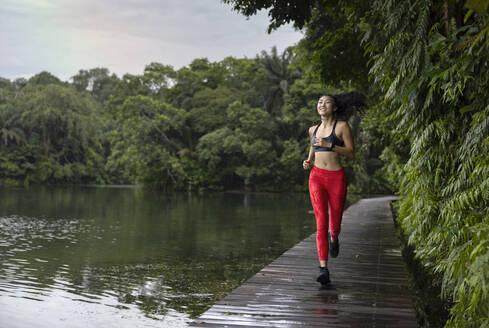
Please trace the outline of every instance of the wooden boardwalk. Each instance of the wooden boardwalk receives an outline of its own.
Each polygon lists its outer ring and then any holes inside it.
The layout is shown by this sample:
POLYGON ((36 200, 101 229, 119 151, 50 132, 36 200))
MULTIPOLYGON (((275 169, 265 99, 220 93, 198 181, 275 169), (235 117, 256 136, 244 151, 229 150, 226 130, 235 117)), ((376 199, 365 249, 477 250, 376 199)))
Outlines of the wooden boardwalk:
POLYGON ((330 258, 328 265, 332 283, 323 288, 315 280, 318 270, 318 265, 315 240, 315 233, 286 252, 220 301, 214 305, 191 324, 192 327, 397 327, 418 327, 408 285, 407 274, 400 252, 389 204, 393 197, 363 199, 349 207, 344 213, 342 231, 340 235, 340 255, 334 259, 330 258))

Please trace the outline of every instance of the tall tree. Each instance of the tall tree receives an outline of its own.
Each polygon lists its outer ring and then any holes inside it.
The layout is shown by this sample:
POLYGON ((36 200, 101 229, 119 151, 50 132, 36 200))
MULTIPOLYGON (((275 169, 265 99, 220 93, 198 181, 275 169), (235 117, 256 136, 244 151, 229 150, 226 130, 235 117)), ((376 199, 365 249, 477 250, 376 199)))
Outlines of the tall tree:
POLYGON ((178 151, 181 150, 181 145, 175 137, 185 124, 185 110, 175 108, 168 104, 142 95, 127 97, 115 113, 115 118, 120 128, 111 132, 112 146, 112 151, 108 159, 107 168, 111 172, 120 174, 123 180, 134 183, 142 183, 149 186, 169 189, 184 186, 186 177, 185 171, 178 158, 178 151))
POLYGON ((50 84, 45 86, 27 87, 24 95, 16 101, 22 112, 21 119, 29 138, 38 139, 41 152, 38 156, 37 166, 42 182, 54 182, 81 181, 97 175, 97 166, 101 165, 101 158, 98 151, 90 151, 99 147, 97 138, 100 122, 94 115, 94 103, 84 96, 77 93, 73 89, 59 85, 50 84))
POLYGON ((8 147, 10 142, 18 145, 22 144, 26 142, 26 137, 20 121, 20 112, 10 109, 0 109, 0 147, 8 147))
POLYGON ((258 61, 262 64, 267 74, 267 80, 268 88, 264 104, 263 106, 266 111, 277 116, 284 102, 284 95, 287 94, 291 86, 297 78, 302 74, 298 67, 291 67, 293 56, 292 48, 285 49, 281 55, 278 55, 277 48, 273 46, 269 55, 265 50, 257 57, 258 61))
POLYGON ((117 76, 114 74, 110 75, 109 69, 105 68, 94 68, 89 70, 81 70, 75 75, 71 77, 72 83, 78 91, 88 91, 102 104, 106 101, 113 92, 113 90, 118 80, 117 76))

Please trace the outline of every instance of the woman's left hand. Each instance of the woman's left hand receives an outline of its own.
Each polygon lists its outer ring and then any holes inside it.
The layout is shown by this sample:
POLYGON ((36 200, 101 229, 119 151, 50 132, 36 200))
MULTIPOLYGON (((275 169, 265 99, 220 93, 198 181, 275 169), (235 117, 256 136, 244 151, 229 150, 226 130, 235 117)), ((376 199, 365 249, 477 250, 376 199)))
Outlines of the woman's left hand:
POLYGON ((313 146, 317 147, 330 148, 332 144, 332 143, 325 140, 321 138, 318 138, 313 146))

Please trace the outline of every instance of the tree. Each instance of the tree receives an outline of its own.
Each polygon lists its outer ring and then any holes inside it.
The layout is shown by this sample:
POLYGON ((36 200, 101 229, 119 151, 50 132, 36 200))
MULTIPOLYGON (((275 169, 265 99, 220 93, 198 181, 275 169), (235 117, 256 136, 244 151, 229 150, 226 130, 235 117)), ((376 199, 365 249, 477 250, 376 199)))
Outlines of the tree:
POLYGON ((20 113, 14 110, 10 109, 0 109, 0 148, 9 146, 9 143, 20 145, 26 142, 26 137, 20 122, 20 113))
POLYGON ((235 172, 243 179, 245 187, 250 187, 250 185, 261 186, 269 186, 273 184, 274 176, 273 170, 277 161, 278 156, 273 146, 275 140, 274 135, 276 131, 276 125, 270 114, 259 108, 250 108, 249 106, 235 102, 228 107, 227 111, 227 115, 230 121, 234 123, 234 132, 239 142, 244 159, 236 169, 235 172))
POLYGON ((195 93, 192 98, 192 106, 189 112, 189 120, 193 131, 198 133, 201 135, 224 126, 227 123, 226 110, 229 105, 240 98, 240 94, 239 93, 224 87, 219 87, 215 89, 206 88, 195 93))
POLYGON ((143 79, 152 91, 154 95, 154 98, 159 99, 165 101, 169 101, 168 89, 172 87, 176 82, 176 73, 172 66, 164 65, 154 62, 145 67, 143 77, 143 79))
POLYGON ((361 0, 345 1, 319 1, 312 11, 311 16, 305 25, 305 36, 299 43, 296 51, 298 60, 314 71, 320 79, 328 84, 347 89, 356 89, 365 92, 369 92, 368 71, 367 64, 368 58, 361 43, 366 22, 362 20, 369 8, 370 1, 361 0))
POLYGON ((182 147, 175 137, 184 124, 186 114, 184 110, 175 108, 168 104, 142 95, 128 97, 115 111, 115 119, 120 128, 112 131, 110 135, 112 146, 112 151, 107 162, 107 168, 110 172, 122 174, 122 179, 131 182, 143 183, 148 186, 170 189, 175 188, 182 188, 185 184, 186 175, 178 162, 178 152, 182 147))
POLYGON ((97 139, 99 122, 94 115, 94 103, 70 88, 53 84, 32 87, 26 86, 24 95, 16 101, 21 111, 21 120, 29 139, 29 144, 38 144, 41 152, 34 154, 37 173, 41 182, 57 183, 70 181, 79 182, 89 179, 103 179, 98 170, 101 164, 100 147, 97 139))
POLYGON ((284 101, 284 95, 288 93, 290 87, 301 74, 299 67, 290 67, 293 57, 292 48, 286 49, 279 57, 276 47, 272 47, 271 54, 269 54, 265 51, 262 51, 260 56, 256 58, 263 66, 267 75, 267 80, 268 88, 265 100, 263 106, 266 111, 275 115, 279 113, 284 101))
POLYGON ((102 105, 109 97, 113 93, 115 85, 117 84, 118 80, 117 76, 114 74, 110 75, 109 69, 105 68, 95 68, 88 70, 81 70, 75 75, 71 77, 72 83, 78 91, 89 91, 94 98, 102 105))
MULTIPOLYGON (((43 85, 55 84, 60 85, 64 83, 60 80, 60 79, 48 72, 44 71, 42 72, 37 74, 33 76, 29 79, 27 83, 30 85, 36 86, 43 85)), ((23 84, 25 80, 20 79, 16 81, 19 83, 23 84)))
POLYGON ((241 12, 244 16, 250 16, 254 15, 259 11, 265 9, 270 9, 268 14, 271 20, 268 30, 269 34, 273 30, 285 24, 292 23, 298 28, 302 28, 306 22, 310 19, 313 9, 318 1, 314 0, 286 1, 288 2, 277 0, 223 0, 224 3, 231 4, 234 10, 241 12))
POLYGON ((242 143, 235 131, 226 126, 210 132, 204 135, 199 139, 196 150, 200 164, 199 166, 203 168, 202 173, 203 183, 207 188, 216 189, 221 189, 224 187, 235 187, 243 184, 241 177, 236 174, 236 169, 244 160, 241 147, 242 143))
POLYGON ((252 107, 260 107, 264 104, 268 86, 267 75, 263 65, 256 58, 254 59, 227 57, 220 62, 220 65, 225 69, 225 73, 222 85, 239 95, 241 102, 248 104, 252 107))
MULTIPOLYGON (((487 12, 489 1, 424 1, 418 0, 368 1, 297 1, 227 0, 239 11, 249 16, 262 9, 269 9, 271 20, 269 31, 292 20, 298 28, 306 27, 306 38, 300 43, 298 56, 320 73, 324 82, 333 81, 339 87, 354 87, 366 90, 373 104, 363 124, 372 141, 376 136, 379 140, 376 145, 383 148, 381 158, 385 160, 384 173, 401 195, 399 220, 424 267, 441 279, 443 296, 455 301, 446 327, 479 327, 489 325, 489 277, 483 267, 489 266, 488 227, 489 189, 489 131, 487 102, 489 86, 487 59, 489 48, 489 16, 487 12), (346 66, 348 62, 336 57, 338 52, 352 54, 351 69, 346 66), (368 63, 370 84, 362 77, 364 63, 368 63)), ((288 143, 287 148, 294 148, 293 143, 288 143)))

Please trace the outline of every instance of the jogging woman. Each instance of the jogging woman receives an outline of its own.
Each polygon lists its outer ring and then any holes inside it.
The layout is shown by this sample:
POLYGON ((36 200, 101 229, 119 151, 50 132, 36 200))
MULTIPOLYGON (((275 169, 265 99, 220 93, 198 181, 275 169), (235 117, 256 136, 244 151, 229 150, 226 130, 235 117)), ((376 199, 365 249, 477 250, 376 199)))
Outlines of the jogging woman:
POLYGON ((315 215, 317 231, 316 236, 317 250, 319 259, 320 269, 317 281, 324 285, 330 282, 329 273, 327 266, 328 254, 332 257, 337 257, 339 252, 339 236, 341 228, 342 215, 347 191, 347 180, 345 171, 340 162, 340 154, 352 159, 354 155, 354 144, 350 127, 346 121, 338 121, 338 116, 353 106, 363 106, 363 96, 357 92, 338 95, 325 95, 320 98, 317 104, 317 111, 321 118, 321 122, 317 125, 309 128, 309 135, 311 139, 308 158, 302 163, 305 170, 309 169, 314 158, 314 163, 309 178, 309 190, 311 201, 315 215))

